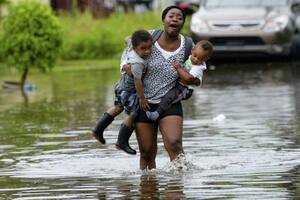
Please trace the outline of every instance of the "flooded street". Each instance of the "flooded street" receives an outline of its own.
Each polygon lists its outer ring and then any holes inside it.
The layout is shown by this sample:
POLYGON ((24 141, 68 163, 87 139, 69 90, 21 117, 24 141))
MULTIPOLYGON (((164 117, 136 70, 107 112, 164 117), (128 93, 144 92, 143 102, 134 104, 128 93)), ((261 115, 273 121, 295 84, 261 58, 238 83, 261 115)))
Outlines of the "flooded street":
MULTIPOLYGON (((174 171, 168 160, 168 156, 163 146, 161 135, 159 134, 158 143, 157 170, 142 173, 139 169, 139 155, 131 156, 115 149, 114 144, 117 138, 118 130, 124 115, 119 115, 105 133, 107 145, 98 144, 87 132, 94 124, 98 116, 109 107, 113 105, 113 87, 119 76, 118 70, 86 70, 53 72, 49 74, 30 74, 29 79, 38 88, 28 94, 28 103, 25 103, 19 91, 0 90, 0 199, 32 200, 51 199, 219 199, 300 199, 300 63, 261 62, 259 63, 244 63, 214 64, 206 73, 202 88, 197 88, 191 99, 183 102, 184 114, 183 144, 189 165, 183 172, 174 171)), ((133 148, 138 149, 136 138, 132 136, 130 142, 133 148)), ((8 74, 0 76, 0 80, 6 80, 14 77, 8 74)))

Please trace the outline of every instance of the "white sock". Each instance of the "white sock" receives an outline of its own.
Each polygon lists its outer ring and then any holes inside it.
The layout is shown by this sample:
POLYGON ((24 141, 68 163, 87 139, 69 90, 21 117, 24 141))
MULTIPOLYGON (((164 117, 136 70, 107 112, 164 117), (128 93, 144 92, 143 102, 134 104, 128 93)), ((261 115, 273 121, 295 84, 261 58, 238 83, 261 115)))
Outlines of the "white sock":
POLYGON ((154 121, 157 120, 158 116, 159 118, 159 113, 156 111, 152 112, 148 111, 146 111, 146 114, 148 118, 154 121))

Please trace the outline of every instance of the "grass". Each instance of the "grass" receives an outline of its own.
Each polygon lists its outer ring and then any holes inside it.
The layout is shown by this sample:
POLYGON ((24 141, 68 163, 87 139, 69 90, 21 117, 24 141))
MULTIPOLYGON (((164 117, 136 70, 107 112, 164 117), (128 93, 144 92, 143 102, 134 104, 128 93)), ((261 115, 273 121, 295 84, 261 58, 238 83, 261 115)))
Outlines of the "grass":
MULTIPOLYGON (((52 72, 75 71, 84 70, 107 69, 111 69, 113 68, 115 69, 119 68, 119 64, 120 64, 118 59, 102 59, 100 60, 61 60, 56 64, 54 68, 51 69, 52 72)), ((14 68, 10 68, 5 65, 7 64, 1 63, 0 64, 0 74, 2 75, 13 74, 17 75, 21 75, 21 72, 14 68)), ((29 74, 36 73, 41 73, 41 71, 35 68, 31 68, 29 74)))
POLYGON ((96 20, 88 13, 72 16, 62 16, 60 19, 64 29, 64 39, 62 53, 62 59, 88 59, 111 58, 111 57, 118 58, 125 47, 124 40, 125 37, 132 34, 136 29, 147 29, 145 30, 162 28, 159 16, 156 16, 153 12, 149 12, 143 15, 116 13, 107 19, 100 19, 96 20))
POLYGON ((103 59, 99 60, 63 60, 58 62, 55 68, 54 68, 51 70, 55 72, 66 71, 87 70, 101 69, 105 69, 118 68, 120 63, 118 59, 103 59))

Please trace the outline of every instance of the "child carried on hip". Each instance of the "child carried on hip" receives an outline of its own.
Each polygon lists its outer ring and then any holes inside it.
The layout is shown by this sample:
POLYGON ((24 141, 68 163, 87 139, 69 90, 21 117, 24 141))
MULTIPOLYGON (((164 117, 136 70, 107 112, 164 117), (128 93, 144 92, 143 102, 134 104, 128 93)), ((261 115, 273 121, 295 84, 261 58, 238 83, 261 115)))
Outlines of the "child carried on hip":
POLYGON ((158 119, 164 111, 168 110, 172 104, 177 102, 181 100, 185 100, 191 97, 194 89, 193 85, 186 84, 189 82, 197 82, 196 79, 200 80, 200 85, 202 81, 203 72, 206 68, 206 61, 211 57, 213 50, 213 45, 209 41, 205 40, 201 40, 193 47, 191 51, 191 55, 184 64, 184 66, 177 62, 174 66, 180 78, 176 84, 162 99, 155 111, 145 111, 148 118, 154 121, 158 119))

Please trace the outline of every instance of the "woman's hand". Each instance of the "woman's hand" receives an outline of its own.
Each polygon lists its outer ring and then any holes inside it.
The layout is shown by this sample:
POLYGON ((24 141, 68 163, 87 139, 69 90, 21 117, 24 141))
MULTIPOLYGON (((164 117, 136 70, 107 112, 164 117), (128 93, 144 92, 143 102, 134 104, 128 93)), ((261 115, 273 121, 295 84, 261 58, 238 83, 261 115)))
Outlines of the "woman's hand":
POLYGON ((122 70, 126 72, 127 75, 132 76, 131 67, 129 64, 126 64, 122 66, 122 70))
POLYGON ((139 103, 140 109, 143 109, 141 110, 146 111, 150 109, 150 107, 148 102, 144 97, 140 97, 142 98, 139 98, 139 103))
POLYGON ((181 82, 188 85, 198 85, 196 86, 200 85, 200 80, 191 75, 181 64, 177 62, 177 63, 174 64, 174 68, 175 68, 179 76, 181 82))

